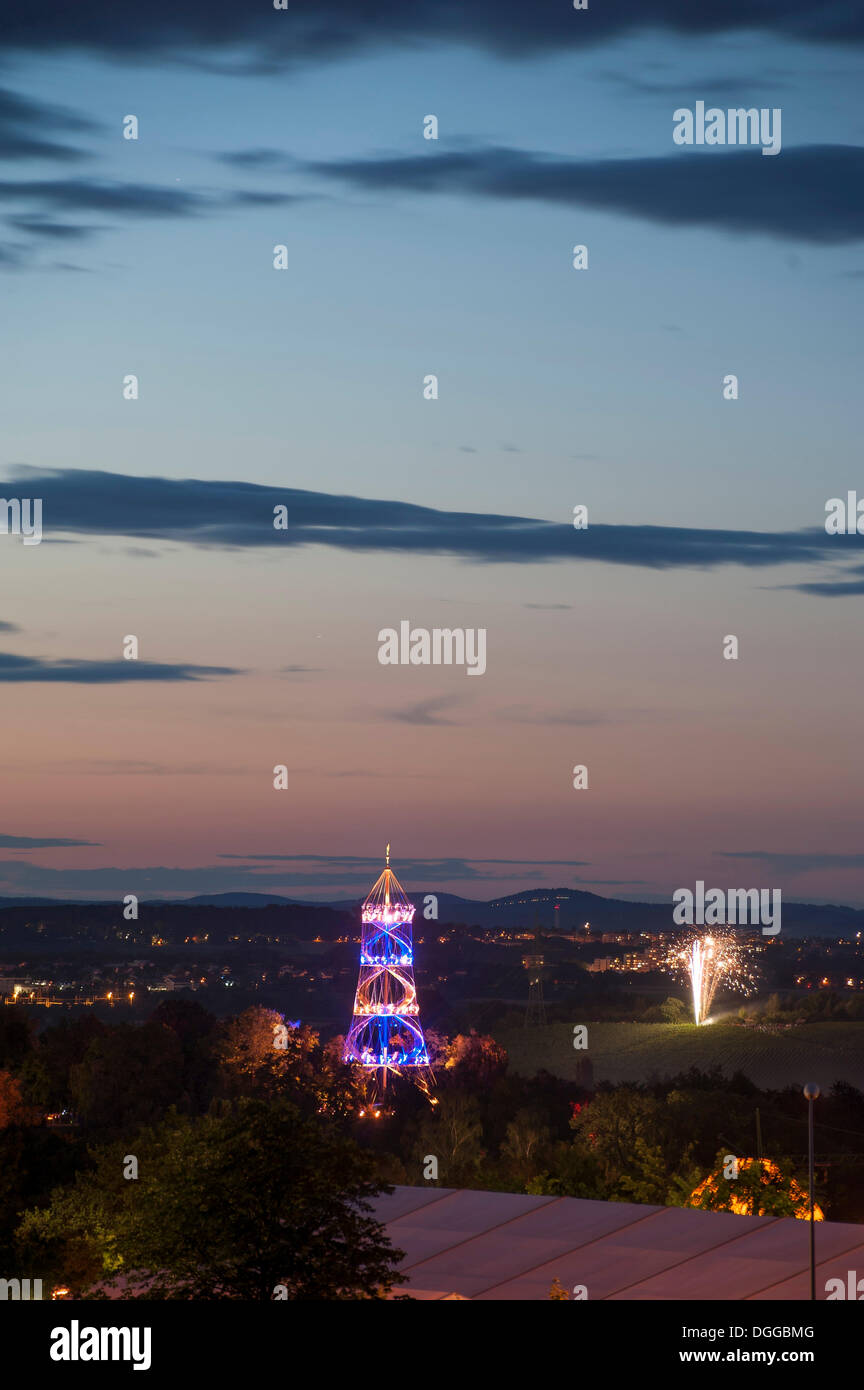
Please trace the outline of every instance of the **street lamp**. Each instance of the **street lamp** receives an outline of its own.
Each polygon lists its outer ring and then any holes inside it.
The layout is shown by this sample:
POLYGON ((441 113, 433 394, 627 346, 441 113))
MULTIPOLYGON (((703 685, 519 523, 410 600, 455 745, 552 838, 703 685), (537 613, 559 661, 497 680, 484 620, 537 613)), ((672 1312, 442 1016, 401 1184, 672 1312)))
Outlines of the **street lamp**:
POLYGON ((809 1209, 810 1239, 810 1301, 815 1301, 816 1297, 815 1286, 815 1233, 814 1208, 814 1102, 820 1095, 820 1086, 816 1083, 808 1083, 804 1086, 803 1093, 808 1102, 809 1209))

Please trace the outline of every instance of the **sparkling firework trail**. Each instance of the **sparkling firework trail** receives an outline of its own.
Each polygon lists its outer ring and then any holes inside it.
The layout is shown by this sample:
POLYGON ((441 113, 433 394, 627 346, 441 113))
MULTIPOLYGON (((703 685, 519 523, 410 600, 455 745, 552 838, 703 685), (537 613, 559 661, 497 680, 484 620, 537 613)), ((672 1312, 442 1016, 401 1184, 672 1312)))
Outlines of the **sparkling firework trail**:
POLYGON ((720 985, 746 995, 753 992, 756 982, 755 972, 749 961, 749 954, 734 932, 722 928, 709 935, 692 937, 684 946, 679 944, 671 948, 663 967, 675 975, 684 978, 690 983, 694 1020, 697 1025, 707 1022, 716 992, 720 985))

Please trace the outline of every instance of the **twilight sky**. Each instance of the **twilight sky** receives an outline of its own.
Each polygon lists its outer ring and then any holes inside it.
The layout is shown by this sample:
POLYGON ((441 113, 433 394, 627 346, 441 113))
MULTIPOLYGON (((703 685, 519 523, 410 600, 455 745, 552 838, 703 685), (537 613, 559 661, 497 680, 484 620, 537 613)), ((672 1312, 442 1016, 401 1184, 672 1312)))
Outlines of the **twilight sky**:
POLYGON ((565 0, 371 3, 144 3, 128 11, 100 0, 0 19, 0 252, 3 496, 43 498, 43 544, 1 535, 0 682, 3 783, 0 892, 115 898, 251 889, 338 898, 369 887, 388 839, 404 886, 487 898, 532 884, 582 886, 607 895, 667 899, 678 886, 779 887, 787 897, 864 905, 861 828, 862 538, 825 535, 825 501, 864 486, 859 446, 864 278, 864 21, 843 4, 783 0, 713 7, 661 0, 644 30, 635 0, 568 9, 565 0), (673 111, 705 105, 782 109, 782 152, 674 145, 673 111), (377 633, 406 619, 414 626, 487 629, 487 669, 379 665, 377 633), (571 268, 574 244, 589 246, 589 270, 571 268), (126 634, 139 637, 140 661, 121 659, 126 634), (589 790, 572 789, 573 765, 588 765, 589 790), (725 374, 739 375, 740 399, 723 400, 725 374), (289 791, 273 790, 274 765, 288 766, 289 791), (726 634, 740 638, 739 660, 722 659, 726 634), (123 378, 138 375, 139 400, 123 400, 123 378), (126 115, 139 117, 139 140, 121 138, 126 115), (427 373, 439 376, 439 400, 422 398, 427 373), (589 530, 570 525, 578 503, 589 506, 589 530), (271 526, 276 504, 288 506, 288 531, 271 526), (426 115, 438 116, 439 140, 423 140, 426 115), (277 244, 288 247, 288 270, 272 268, 277 244))

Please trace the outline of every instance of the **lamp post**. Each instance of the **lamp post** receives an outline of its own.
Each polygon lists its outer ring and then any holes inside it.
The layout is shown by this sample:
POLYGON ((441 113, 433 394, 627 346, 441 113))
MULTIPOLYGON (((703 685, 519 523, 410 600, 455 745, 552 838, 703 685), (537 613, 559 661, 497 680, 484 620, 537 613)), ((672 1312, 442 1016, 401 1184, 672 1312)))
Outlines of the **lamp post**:
POLYGON ((820 1086, 816 1083, 807 1083, 804 1087, 803 1093, 808 1102, 809 1215, 810 1235, 810 1301, 815 1301, 816 1297, 815 1286, 815 1234, 814 1211, 814 1102, 820 1095, 820 1086))

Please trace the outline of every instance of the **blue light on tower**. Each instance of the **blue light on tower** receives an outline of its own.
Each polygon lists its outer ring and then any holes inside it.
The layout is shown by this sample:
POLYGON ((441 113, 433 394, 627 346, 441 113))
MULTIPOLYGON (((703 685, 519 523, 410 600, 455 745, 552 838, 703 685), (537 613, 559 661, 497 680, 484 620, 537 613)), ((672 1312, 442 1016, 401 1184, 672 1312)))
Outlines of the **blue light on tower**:
MULTIPOLYGON (((420 1021, 413 970, 412 922, 415 910, 390 867, 390 848, 388 844, 385 868, 363 904, 360 971, 355 998, 352 1023, 345 1042, 344 1059, 381 1072, 381 1085, 386 1085, 387 1072, 401 1073, 403 1069, 424 1069, 422 1080, 425 1086, 431 1080, 429 1055, 420 1021)), ((421 1081, 421 1072, 414 1072, 415 1078, 421 1081)))

